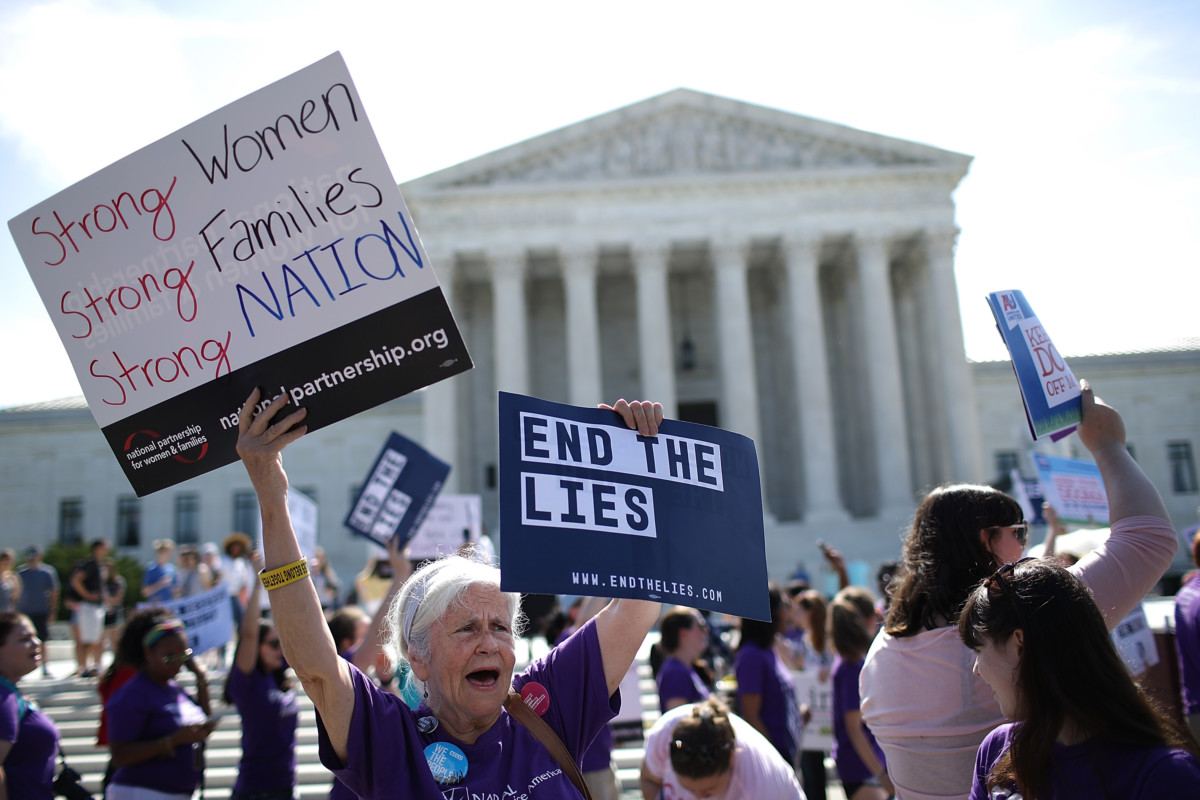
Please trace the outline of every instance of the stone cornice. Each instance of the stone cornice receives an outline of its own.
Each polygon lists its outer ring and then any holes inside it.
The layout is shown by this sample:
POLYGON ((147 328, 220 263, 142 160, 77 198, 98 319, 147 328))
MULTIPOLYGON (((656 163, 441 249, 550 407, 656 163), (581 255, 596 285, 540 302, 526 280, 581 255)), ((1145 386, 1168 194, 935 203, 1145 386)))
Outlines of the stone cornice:
POLYGON ((695 176, 713 173, 803 171, 866 165, 876 168, 907 164, 934 165, 964 175, 972 158, 963 154, 716 96, 680 89, 541 135, 406 183, 405 191, 415 194, 433 193, 443 188, 512 183, 606 182, 636 176, 661 181, 673 175, 695 176))

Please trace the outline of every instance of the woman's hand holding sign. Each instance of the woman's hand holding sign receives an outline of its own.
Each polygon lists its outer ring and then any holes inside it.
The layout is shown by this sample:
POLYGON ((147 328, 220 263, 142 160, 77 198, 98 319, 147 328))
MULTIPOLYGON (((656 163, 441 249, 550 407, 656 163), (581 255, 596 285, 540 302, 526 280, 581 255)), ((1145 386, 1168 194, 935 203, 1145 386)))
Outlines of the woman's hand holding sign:
POLYGON ((622 398, 613 405, 599 404, 600 408, 614 411, 619 414, 630 429, 636 429, 641 436, 657 436, 658 428, 664 418, 663 406, 659 403, 647 401, 635 401, 631 403, 622 398))

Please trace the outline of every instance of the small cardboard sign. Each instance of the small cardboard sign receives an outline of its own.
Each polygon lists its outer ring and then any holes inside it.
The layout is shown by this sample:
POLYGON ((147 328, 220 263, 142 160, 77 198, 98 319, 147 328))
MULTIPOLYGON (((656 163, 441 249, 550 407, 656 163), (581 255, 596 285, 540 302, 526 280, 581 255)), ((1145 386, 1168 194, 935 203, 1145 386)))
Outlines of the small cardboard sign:
POLYGON ((685 605, 743 617, 770 620, 760 479, 753 440, 715 427, 665 420, 656 437, 643 437, 626 427, 618 415, 608 410, 579 408, 502 392, 500 398, 501 584, 505 591, 635 598, 685 605))
POLYGON ((1002 338, 1009 351, 1021 394, 1031 434, 1035 440, 1046 435, 1055 441, 1070 434, 1082 419, 1082 412, 1079 385, 1069 367, 1059 353, 1021 291, 1009 290, 989 294, 987 299, 1002 338))
POLYGON ((393 431, 379 453, 344 521, 351 532, 369 539, 384 548, 397 535, 404 544, 421 524, 437 497, 451 468, 419 445, 393 431))
POLYGON ((142 496, 235 461, 239 412, 253 388, 265 390, 264 400, 281 393, 308 409, 307 426, 312 431, 470 368, 470 358, 343 60, 336 52, 143 148, 10 220, 10 231, 72 362, 90 409, 135 492, 142 496))

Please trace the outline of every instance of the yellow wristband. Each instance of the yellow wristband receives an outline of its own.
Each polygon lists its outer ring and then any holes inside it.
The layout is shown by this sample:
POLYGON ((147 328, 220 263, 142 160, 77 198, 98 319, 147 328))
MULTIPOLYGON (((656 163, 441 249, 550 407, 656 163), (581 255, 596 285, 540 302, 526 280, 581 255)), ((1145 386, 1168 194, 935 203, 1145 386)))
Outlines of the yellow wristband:
POLYGON ((264 570, 259 573, 260 580, 264 588, 269 591, 288 585, 309 576, 309 570, 306 558, 302 558, 297 561, 269 571, 264 570))

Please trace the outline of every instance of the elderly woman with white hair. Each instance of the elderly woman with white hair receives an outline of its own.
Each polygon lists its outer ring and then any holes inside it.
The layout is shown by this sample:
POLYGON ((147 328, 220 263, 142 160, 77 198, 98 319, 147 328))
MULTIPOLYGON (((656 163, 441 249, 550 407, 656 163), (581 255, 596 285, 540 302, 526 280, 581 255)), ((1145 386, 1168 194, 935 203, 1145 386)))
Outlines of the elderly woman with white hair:
MULTIPOLYGON (((418 569, 395 598, 389 611, 390 643, 409 663, 424 700, 415 712, 337 655, 298 545, 288 515, 281 451, 305 433, 303 408, 286 413, 287 396, 276 397, 256 417, 252 414, 260 395, 256 389, 241 410, 238 449, 258 496, 263 520, 265 569, 262 575, 286 656, 318 711, 320 758, 346 785, 364 799, 400 797, 528 797, 534 800, 581 797, 578 762, 597 733, 619 710, 618 687, 643 640, 658 617, 659 603, 616 599, 567 642, 514 677, 514 642, 522 625, 518 594, 500 592, 498 569, 454 555, 418 569), (526 702, 510 700, 510 692, 519 692, 526 702)), ((663 411, 659 404, 620 401, 610 408, 643 436, 656 436, 663 411)))

